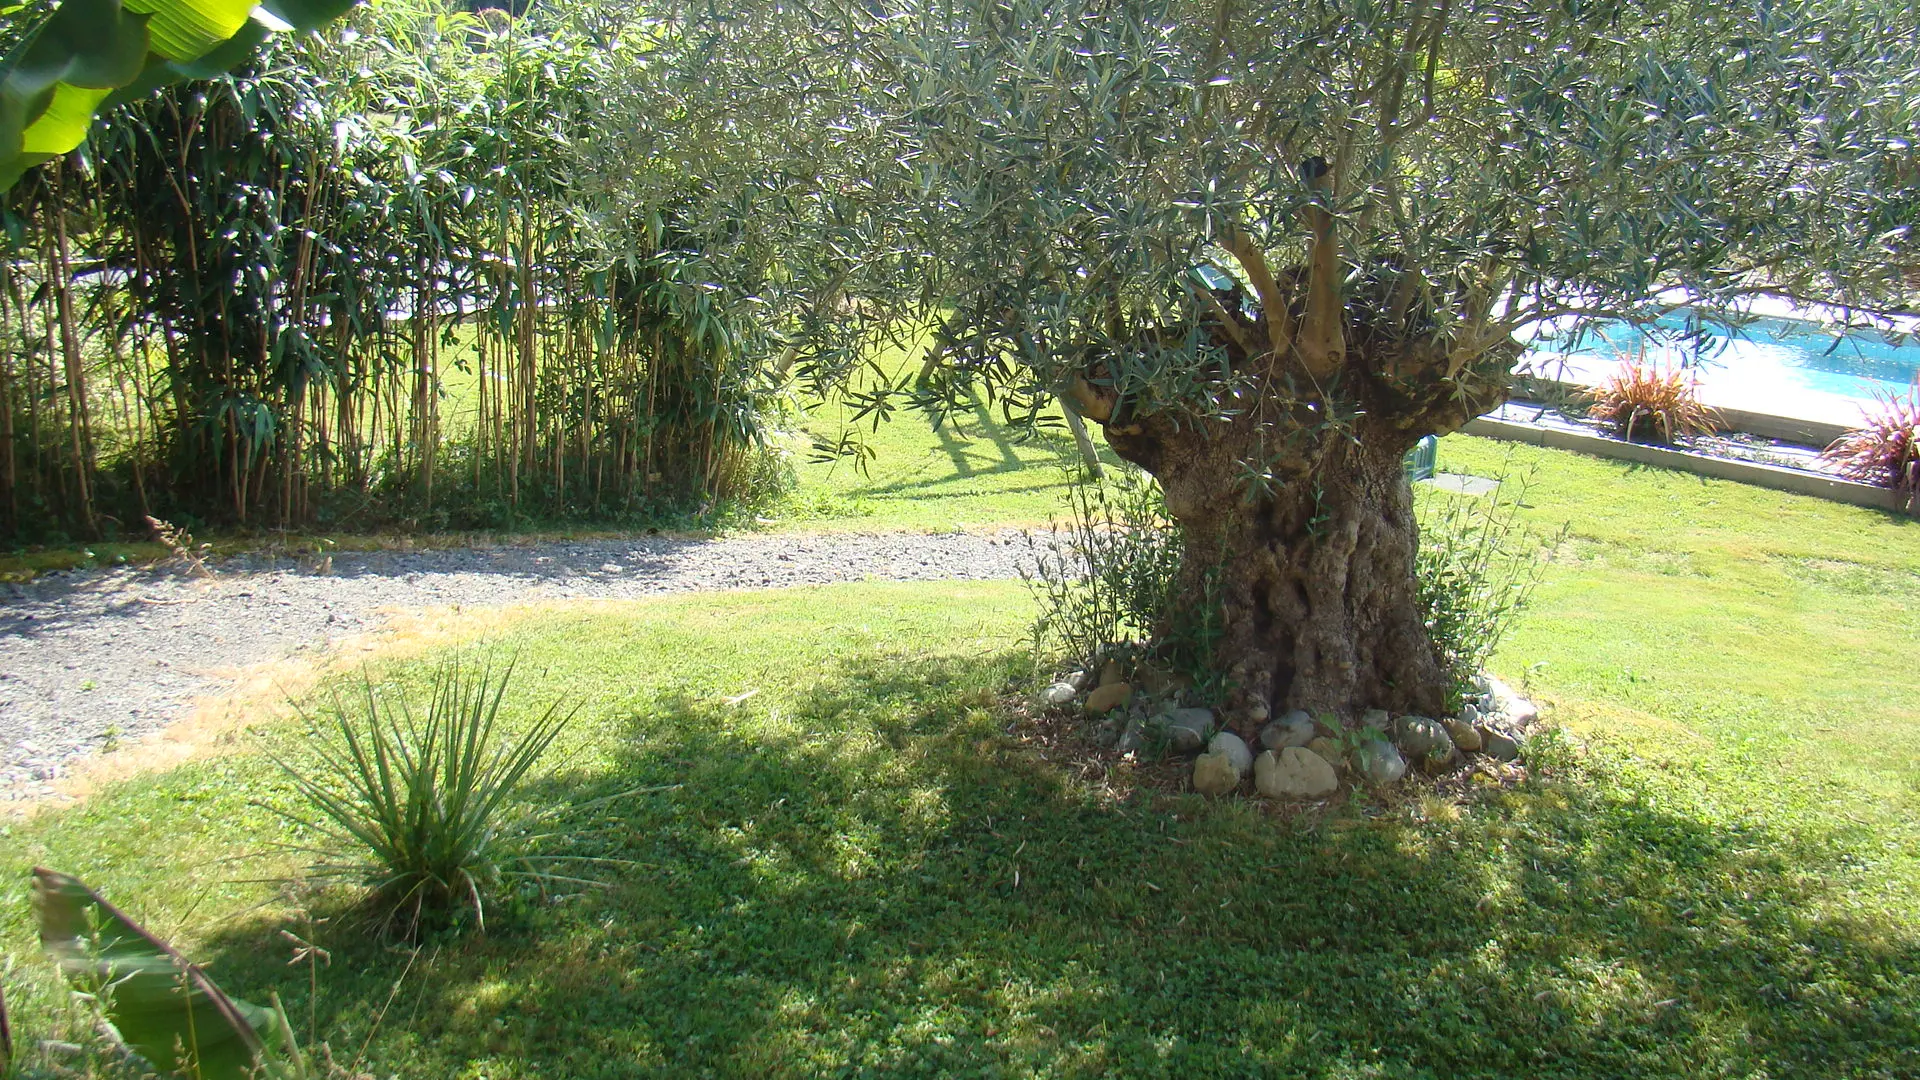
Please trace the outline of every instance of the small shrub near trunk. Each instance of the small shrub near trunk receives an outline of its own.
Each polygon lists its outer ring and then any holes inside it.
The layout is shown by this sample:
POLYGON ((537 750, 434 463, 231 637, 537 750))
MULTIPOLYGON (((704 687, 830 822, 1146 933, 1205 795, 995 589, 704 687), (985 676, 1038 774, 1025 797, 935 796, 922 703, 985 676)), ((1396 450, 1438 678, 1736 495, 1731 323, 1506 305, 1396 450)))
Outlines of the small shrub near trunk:
POLYGON ((1528 529, 1518 518, 1529 480, 1503 477, 1494 494, 1476 498, 1428 490, 1419 502, 1420 538, 1417 561, 1419 589, 1427 630, 1448 679, 1448 709, 1457 711, 1473 677, 1481 671, 1540 583, 1548 557, 1568 533, 1564 524, 1556 534, 1541 535, 1528 529))
MULTIPOLYGON (((1074 483, 1069 489, 1067 521, 1056 523, 1050 544, 1033 537, 1035 569, 1025 577, 1042 610, 1031 631, 1037 654, 1069 656, 1076 663, 1091 664, 1101 657, 1144 656, 1151 645, 1161 661, 1205 686, 1211 676, 1211 644, 1219 632, 1219 605, 1215 596, 1177 597, 1184 556, 1183 533, 1167 512, 1158 482, 1135 466, 1112 471, 1105 482, 1074 483)), ((1218 575, 1203 575, 1210 590, 1218 575)))

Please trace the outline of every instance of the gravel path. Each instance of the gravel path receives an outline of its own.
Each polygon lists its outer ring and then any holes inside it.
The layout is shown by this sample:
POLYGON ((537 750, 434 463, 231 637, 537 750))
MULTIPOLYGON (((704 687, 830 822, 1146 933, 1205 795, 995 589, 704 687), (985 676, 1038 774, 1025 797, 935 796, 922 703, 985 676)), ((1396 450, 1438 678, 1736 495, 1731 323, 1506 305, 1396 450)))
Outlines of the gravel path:
POLYGON ((701 590, 774 587, 863 580, 1001 579, 1015 577, 1031 550, 1020 533, 758 536, 714 541, 659 537, 413 552, 342 553, 322 573, 291 560, 241 559, 217 563, 211 583, 168 569, 107 569, 54 574, 10 589, 0 613, 0 797, 46 794, 71 761, 98 749, 111 738, 134 739, 186 717, 196 699, 226 689, 237 670, 372 630, 393 611, 446 605, 491 606, 559 599, 616 599, 701 590))

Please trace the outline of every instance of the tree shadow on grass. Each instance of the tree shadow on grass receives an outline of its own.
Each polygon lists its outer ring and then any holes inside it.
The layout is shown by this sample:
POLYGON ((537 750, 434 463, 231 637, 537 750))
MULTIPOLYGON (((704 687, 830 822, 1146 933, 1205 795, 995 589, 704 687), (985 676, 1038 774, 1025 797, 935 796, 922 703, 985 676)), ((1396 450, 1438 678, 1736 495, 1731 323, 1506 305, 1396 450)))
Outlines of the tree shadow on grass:
MULTIPOLYGON (((936 429, 940 447, 953 463, 955 472, 933 477, 899 480, 864 488, 861 493, 875 497, 914 493, 925 499, 928 491, 962 480, 1030 470, 1044 474, 1076 471, 1082 467, 1079 450, 1064 427, 1038 429, 1017 435, 1010 433, 1008 424, 994 418, 990 407, 975 390, 972 396, 972 410, 949 418, 936 429), (992 443, 998 459, 971 460, 967 450, 983 439, 992 443), (1056 460, 1026 460, 1020 457, 1015 444, 1046 450, 1056 460)), ((1101 442, 1098 456, 1105 466, 1117 467, 1123 463, 1111 449, 1101 442)), ((1001 490, 1032 491, 1061 486, 1058 476, 1032 485, 1001 490)))
MULTIPOLYGON (((1239 1075, 1358 1076, 1901 1075, 1920 1036, 1920 951, 1911 930, 1839 914, 1854 886, 1831 847, 1654 803, 1622 779, 1579 773, 1480 798, 1452 820, 1417 820, 1407 806, 1359 807, 1312 825, 1247 803, 1144 796, 1119 801, 1074 781, 1018 744, 989 700, 1013 666, 992 661, 862 659, 831 673, 816 691, 754 709, 679 698, 656 700, 611 773, 549 780, 539 800, 581 800, 635 785, 682 784, 678 790, 624 800, 591 824, 588 852, 632 861, 609 889, 507 913, 490 937, 426 945, 395 994, 408 955, 342 937, 320 982, 318 1024, 337 1049, 359 1047, 390 997, 366 1058, 377 1074, 556 1077, 660 1075, 1239 1075)), ((276 924, 238 924, 210 946, 224 979, 242 995, 277 984, 297 1017, 309 1006, 277 959, 276 924)))

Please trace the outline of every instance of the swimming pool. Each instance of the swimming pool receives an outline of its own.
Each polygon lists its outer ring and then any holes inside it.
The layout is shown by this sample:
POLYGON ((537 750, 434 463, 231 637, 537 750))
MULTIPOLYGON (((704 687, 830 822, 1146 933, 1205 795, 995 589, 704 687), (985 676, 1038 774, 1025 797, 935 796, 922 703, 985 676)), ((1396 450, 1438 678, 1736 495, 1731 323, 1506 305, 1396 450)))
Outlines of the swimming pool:
POLYGON ((1688 338, 1688 314, 1676 311, 1644 331, 1619 322, 1593 324, 1577 335, 1549 330, 1534 339, 1521 367, 1537 374, 1595 385, 1601 382, 1620 360, 1643 357, 1656 364, 1687 367, 1697 372, 1703 397, 1722 405, 1790 415, 1819 416, 1855 422, 1862 406, 1871 407, 1888 394, 1904 394, 1920 375, 1920 338, 1910 337, 1898 343, 1875 331, 1858 329, 1841 336, 1812 321, 1762 317, 1737 330, 1711 325, 1694 327, 1697 336, 1688 338))

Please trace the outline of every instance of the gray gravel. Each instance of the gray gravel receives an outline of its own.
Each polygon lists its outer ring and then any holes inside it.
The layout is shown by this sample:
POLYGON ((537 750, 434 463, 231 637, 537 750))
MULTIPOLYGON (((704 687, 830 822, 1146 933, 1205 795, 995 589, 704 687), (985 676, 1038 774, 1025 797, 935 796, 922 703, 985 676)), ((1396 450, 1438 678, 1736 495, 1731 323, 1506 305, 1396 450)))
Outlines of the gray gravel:
POLYGON ((1015 577, 1031 551, 1021 533, 758 536, 713 541, 662 537, 428 551, 337 554, 325 569, 291 560, 250 557, 214 563, 211 582, 170 568, 77 570, 10 587, 0 613, 0 796, 44 795, 74 759, 97 751, 112 739, 137 739, 186 716, 196 699, 224 690, 237 670, 375 629, 392 611, 450 605, 487 607, 567 598, 616 599, 700 590, 765 588, 863 580, 983 580, 1015 577))

